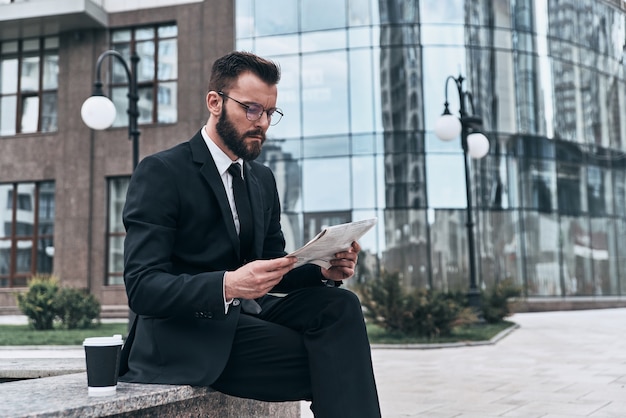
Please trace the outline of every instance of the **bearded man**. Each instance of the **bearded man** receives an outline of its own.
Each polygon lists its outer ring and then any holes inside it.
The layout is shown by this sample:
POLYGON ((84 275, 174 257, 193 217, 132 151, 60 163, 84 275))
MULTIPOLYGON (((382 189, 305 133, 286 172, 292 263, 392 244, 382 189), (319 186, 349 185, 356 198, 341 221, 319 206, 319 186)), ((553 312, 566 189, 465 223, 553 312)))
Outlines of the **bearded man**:
POLYGON ((261 151, 269 127, 279 122, 284 113, 276 107, 280 71, 277 64, 248 52, 231 52, 213 64, 206 101, 209 116, 206 125, 188 141, 143 159, 131 178, 122 219, 126 228, 124 277, 130 308, 137 315, 124 348, 120 381, 208 386, 227 394, 266 401, 312 400, 311 408, 316 417, 381 417, 369 346, 359 299, 351 292, 340 287, 343 281, 353 276, 360 248, 358 243, 335 255, 328 270, 311 264, 294 268, 295 258, 287 257, 280 222, 281 210, 274 176, 269 168, 254 161, 261 151))

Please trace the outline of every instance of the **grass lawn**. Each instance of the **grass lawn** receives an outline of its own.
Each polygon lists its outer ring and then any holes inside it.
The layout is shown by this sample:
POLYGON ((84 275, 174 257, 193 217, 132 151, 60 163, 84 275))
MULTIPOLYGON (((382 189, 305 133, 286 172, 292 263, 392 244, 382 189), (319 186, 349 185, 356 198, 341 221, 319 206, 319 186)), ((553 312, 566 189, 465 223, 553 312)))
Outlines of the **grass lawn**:
POLYGON ((488 341, 502 331, 516 324, 507 320, 497 324, 481 324, 465 326, 460 326, 453 329, 451 336, 430 339, 423 337, 412 337, 403 335, 398 333, 388 332, 376 325, 368 324, 367 327, 370 343, 375 344, 422 344, 451 343, 473 341, 488 341))
POLYGON ((84 339, 88 337, 105 336, 111 336, 116 334, 120 334, 124 337, 127 335, 128 329, 127 323, 108 323, 96 325, 88 329, 78 329, 72 330, 58 329, 38 331, 31 328, 27 325, 0 325, 0 346, 33 345, 82 345, 84 339))
MULTIPOLYGON (((102 336, 111 336, 120 333, 125 339, 128 329, 127 323, 105 323, 83 330, 70 330, 58 329, 43 331, 35 331, 27 325, 0 325, 0 346, 31 345, 82 345, 83 340, 87 337, 102 336)), ((492 338, 502 331, 514 325, 511 321, 505 321, 498 324, 490 324, 458 327, 453 330, 452 336, 432 339, 412 337, 389 333, 376 325, 368 324, 368 332, 371 344, 412 344, 449 343, 467 341, 484 341, 492 338)))

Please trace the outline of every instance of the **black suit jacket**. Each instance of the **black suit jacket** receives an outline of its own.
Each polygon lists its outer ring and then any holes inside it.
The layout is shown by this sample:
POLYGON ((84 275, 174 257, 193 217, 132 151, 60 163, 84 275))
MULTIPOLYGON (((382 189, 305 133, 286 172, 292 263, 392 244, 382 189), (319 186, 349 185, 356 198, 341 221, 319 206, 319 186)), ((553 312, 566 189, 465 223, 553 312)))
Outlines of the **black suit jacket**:
MULTIPOLYGON (((214 162, 200 131, 191 140, 142 160, 131 178, 123 214, 126 231, 124 276, 130 309, 138 315, 134 339, 130 335, 124 350, 128 358, 128 371, 120 378, 124 381, 154 383, 187 384, 209 386, 217 379, 226 364, 240 313, 240 305, 232 304, 225 315, 223 295, 223 278, 225 271, 239 268, 239 241, 224 187, 214 162)), ((254 219, 254 238, 253 255, 255 259, 267 259, 285 256, 285 243, 280 224, 280 205, 274 177, 270 169, 256 162, 245 162, 244 175, 249 189, 254 219)), ((292 270, 273 291, 284 292, 307 286, 322 286, 319 267, 308 265, 292 270)))

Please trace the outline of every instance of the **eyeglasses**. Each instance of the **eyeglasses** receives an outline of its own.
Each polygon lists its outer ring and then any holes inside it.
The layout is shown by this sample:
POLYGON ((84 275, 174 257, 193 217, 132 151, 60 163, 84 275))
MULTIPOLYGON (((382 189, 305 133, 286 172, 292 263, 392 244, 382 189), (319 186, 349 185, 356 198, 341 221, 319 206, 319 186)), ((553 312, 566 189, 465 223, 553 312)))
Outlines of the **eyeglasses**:
POLYGON ((220 91, 216 93, 221 96, 232 100, 237 103, 241 106, 246 109, 246 118, 250 121, 255 121, 259 120, 262 116, 264 112, 267 114, 268 121, 272 126, 278 124, 283 116, 282 110, 275 108, 266 109, 261 105, 257 103, 253 103, 247 104, 241 102, 227 95, 224 92, 220 91))

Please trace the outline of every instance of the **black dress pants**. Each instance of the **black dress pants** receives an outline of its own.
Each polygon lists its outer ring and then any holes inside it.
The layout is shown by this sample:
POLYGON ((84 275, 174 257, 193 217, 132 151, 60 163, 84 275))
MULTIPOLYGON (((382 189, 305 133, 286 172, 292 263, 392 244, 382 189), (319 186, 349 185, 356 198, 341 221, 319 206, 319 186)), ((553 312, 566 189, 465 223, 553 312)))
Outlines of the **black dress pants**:
POLYGON ((311 287, 295 291, 282 298, 267 296, 261 300, 262 312, 258 315, 241 314, 229 360, 222 374, 212 386, 215 390, 236 396, 267 401, 282 401, 311 400, 314 416, 322 418, 357 418, 380 417, 379 402, 372 368, 370 348, 359 300, 355 294, 345 289, 326 287, 311 287))

